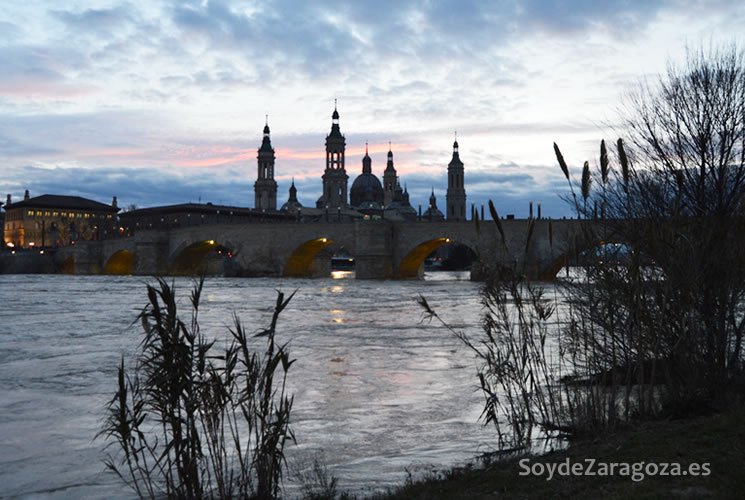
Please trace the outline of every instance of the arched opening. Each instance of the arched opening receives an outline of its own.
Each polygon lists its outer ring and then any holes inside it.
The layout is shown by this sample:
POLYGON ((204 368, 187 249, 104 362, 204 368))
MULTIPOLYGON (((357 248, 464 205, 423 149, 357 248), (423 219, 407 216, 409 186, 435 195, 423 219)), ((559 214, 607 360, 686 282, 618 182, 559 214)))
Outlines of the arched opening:
POLYGON ((192 244, 183 249, 175 258, 171 267, 171 274, 180 276, 207 275, 220 275, 231 274, 231 272, 234 256, 231 250, 214 240, 204 240, 192 244))
POLYGON ((104 267, 104 274, 115 275, 131 275, 134 271, 134 260, 135 256, 132 252, 125 250, 119 250, 110 256, 104 267))
POLYGON ((330 276, 334 279, 356 278, 356 261, 354 255, 345 247, 334 243, 326 248, 325 250, 331 252, 330 265, 330 276))
POLYGON ((455 241, 451 241, 442 245, 437 248, 425 258, 424 265, 425 272, 454 271, 470 271, 472 264, 477 258, 476 252, 467 245, 455 241))
POLYGON ((283 276, 288 277, 311 277, 315 275, 323 274, 324 269, 313 269, 314 260, 319 253, 334 242, 327 238, 317 238, 306 242, 300 245, 289 257, 284 267, 283 276))
MULTIPOLYGON (((551 281, 558 278, 567 279, 575 279, 584 275, 588 268, 599 265, 627 265, 631 260, 633 252, 631 248, 624 243, 615 241, 609 242, 596 240, 591 242, 576 242, 575 248, 564 253, 552 261, 550 265, 540 272, 539 281, 551 281)), ((652 263, 650 258, 648 263, 652 263)))
POLYGON ((75 257, 67 257, 62 263, 59 270, 60 274, 74 274, 75 270, 75 257))
POLYGON ((476 257, 476 253, 468 246, 446 237, 442 237, 424 242, 412 249, 404 258, 399 266, 396 277, 401 279, 414 278, 423 278, 425 272, 450 271, 468 271, 476 257))

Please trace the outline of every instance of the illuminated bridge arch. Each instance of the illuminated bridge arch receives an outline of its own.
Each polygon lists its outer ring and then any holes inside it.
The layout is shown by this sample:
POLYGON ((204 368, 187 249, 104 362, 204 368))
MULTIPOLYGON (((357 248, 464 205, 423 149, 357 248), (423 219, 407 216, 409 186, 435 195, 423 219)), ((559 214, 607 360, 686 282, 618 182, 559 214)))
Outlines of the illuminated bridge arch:
POLYGON ((307 241, 298 246, 289 257, 284 267, 282 275, 285 277, 306 277, 310 276, 312 263, 314 259, 321 250, 335 242, 329 238, 322 237, 307 241))
POLYGON ((234 257, 232 250, 226 246, 214 240, 203 240, 191 244, 182 248, 172 260, 170 268, 170 274, 181 276, 190 276, 202 274, 224 274, 227 262, 232 260, 234 257), (221 264, 218 266, 211 262, 211 258, 219 259, 221 264))
POLYGON ((104 265, 104 274, 115 275, 130 275, 134 273, 135 254, 127 250, 119 250, 111 255, 104 265))
POLYGON ((400 279, 415 278, 419 277, 419 271, 426 258, 434 251, 443 245, 450 243, 456 243, 461 244, 473 250, 473 246, 469 242, 463 241, 457 241, 448 237, 440 237, 423 242, 408 252, 401 262, 396 273, 395 277, 400 279))

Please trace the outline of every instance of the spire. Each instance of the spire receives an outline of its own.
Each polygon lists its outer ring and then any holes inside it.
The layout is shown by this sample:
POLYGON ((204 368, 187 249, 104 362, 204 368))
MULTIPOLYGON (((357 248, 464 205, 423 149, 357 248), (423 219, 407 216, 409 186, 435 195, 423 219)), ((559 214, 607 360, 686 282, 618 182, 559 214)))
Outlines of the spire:
POLYGON ((387 165, 385 171, 385 172, 389 173, 393 173, 395 176, 395 169, 393 159, 393 154, 391 148, 391 144, 389 140, 389 151, 387 155, 387 165))
POLYGON ((454 154, 457 154, 458 152, 457 132, 457 130, 456 129, 454 133, 454 137, 453 150, 454 154))
POLYGON ((339 114, 337 108, 337 101, 338 100, 334 99, 335 104, 334 106, 334 110, 332 114, 332 126, 330 136, 341 136, 340 128, 339 123, 339 114))
POLYGON ((436 197, 434 193, 433 186, 432 189, 431 195, 429 199, 431 208, 436 208, 437 206, 436 201, 436 197))
POLYGON ((362 162, 363 166, 362 173, 365 174, 370 174, 372 173, 371 166, 371 159, 368 153, 368 146, 366 141, 366 152, 364 157, 363 158, 362 162))
POLYGON ((270 136, 270 130, 268 124, 268 115, 265 115, 266 119, 264 128, 263 129, 263 135, 262 144, 259 150, 259 153, 264 152, 268 152, 275 153, 271 145, 270 136))
POLYGON ((294 177, 292 177, 292 183, 290 188, 289 189, 289 201, 292 202, 297 202, 297 190, 294 183, 294 177))

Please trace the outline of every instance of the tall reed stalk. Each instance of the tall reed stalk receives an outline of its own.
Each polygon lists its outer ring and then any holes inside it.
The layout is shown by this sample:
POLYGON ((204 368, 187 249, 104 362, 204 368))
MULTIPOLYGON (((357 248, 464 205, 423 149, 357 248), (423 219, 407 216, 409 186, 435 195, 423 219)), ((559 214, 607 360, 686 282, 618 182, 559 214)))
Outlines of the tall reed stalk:
POLYGON ((190 296, 191 312, 190 321, 183 321, 178 314, 175 289, 160 278, 156 286, 147 285, 148 303, 139 316, 144 335, 134 367, 128 371, 122 358, 117 375, 117 392, 109 403, 105 426, 99 434, 109 441, 107 448, 114 448, 105 461, 107 468, 117 474, 141 498, 229 499, 236 498, 272 499, 280 495, 285 458, 284 447, 288 439, 294 440, 289 419, 294 398, 286 390, 287 373, 292 364, 286 344, 277 344, 275 337, 278 318, 292 297, 279 292, 270 325, 253 336, 265 340, 265 347, 258 352, 238 318, 234 315, 230 344, 221 351, 201 333, 197 318, 204 279, 196 283, 190 296))

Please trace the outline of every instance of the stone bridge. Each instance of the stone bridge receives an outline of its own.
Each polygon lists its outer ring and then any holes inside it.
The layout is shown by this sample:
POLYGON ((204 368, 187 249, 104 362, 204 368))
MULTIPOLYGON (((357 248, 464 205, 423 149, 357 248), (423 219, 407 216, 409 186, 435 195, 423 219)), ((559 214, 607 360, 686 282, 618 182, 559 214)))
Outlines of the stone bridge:
MULTIPOLYGON (((83 242, 57 250, 56 261, 60 271, 78 274, 195 275, 201 273, 240 276, 316 276, 328 273, 331 253, 342 248, 354 257, 357 279, 396 279, 422 277, 424 259, 435 249, 448 242, 461 243, 473 249, 482 263, 510 266, 519 265, 530 279, 552 279, 573 253, 589 245, 578 243, 583 240, 583 221, 573 220, 524 219, 506 220, 502 219, 503 239, 493 220, 481 221, 478 228, 474 222, 409 222, 365 221, 322 223, 255 223, 206 225, 160 230, 143 230, 128 238, 83 242), (525 244, 530 233, 530 243, 525 244)), ((473 274, 480 267, 475 264, 473 274)))

